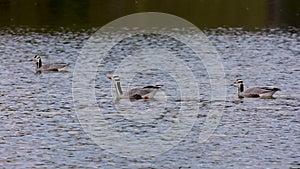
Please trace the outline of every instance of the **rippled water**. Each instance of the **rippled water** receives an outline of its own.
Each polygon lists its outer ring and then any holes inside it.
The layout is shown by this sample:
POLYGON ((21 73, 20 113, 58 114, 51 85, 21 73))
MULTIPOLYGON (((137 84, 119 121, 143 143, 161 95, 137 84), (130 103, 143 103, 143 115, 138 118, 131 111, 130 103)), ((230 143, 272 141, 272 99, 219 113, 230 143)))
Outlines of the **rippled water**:
MULTIPOLYGON (((100 109, 99 116, 85 116, 100 123, 94 128, 96 137, 90 134, 86 128, 89 124, 80 124, 83 119, 75 113, 72 91, 73 72, 79 53, 85 42, 95 30, 87 30, 75 31, 63 29, 59 30, 39 30, 7 28, 0 31, 0 57, 2 61, 0 65, 0 95, 0 116, 2 126, 0 130, 0 149, 1 153, 0 166, 7 168, 30 168, 34 167, 63 168, 73 167, 80 168, 212 168, 300 168, 300 128, 299 124, 300 90, 299 84, 300 70, 300 42, 299 29, 267 29, 250 32, 239 29, 210 29, 203 31, 219 53, 224 67, 227 84, 227 93, 224 110, 218 126, 208 140, 201 142, 201 133, 205 132, 204 124, 209 116, 209 110, 215 105, 222 104, 222 101, 210 100, 210 88, 209 79, 205 68, 197 58, 193 57, 193 51, 176 40, 169 37, 157 36, 135 36, 124 40, 114 47, 96 70, 95 93, 95 98, 100 109), (124 56, 130 55, 135 56, 137 51, 141 51, 145 55, 161 49, 174 52, 198 74, 194 75, 199 85, 199 100, 182 100, 176 80, 166 72, 157 69, 145 70, 141 71, 133 77, 132 81, 126 83, 126 77, 121 77, 124 87, 142 86, 148 84, 163 83, 164 87, 157 95, 156 100, 130 102, 123 100, 115 101, 111 83, 105 76, 112 74, 124 56), (127 143, 119 143, 111 142, 110 148, 116 144, 120 154, 116 153, 116 149, 108 149, 104 143, 99 145, 98 141, 104 138, 109 138, 109 130, 104 130, 104 126, 100 125, 103 119, 115 131, 128 135, 135 139, 143 139, 165 132, 181 118, 186 118, 191 124, 191 128, 187 128, 186 137, 170 137, 169 144, 163 145, 160 149, 170 146, 170 150, 161 152, 156 155, 135 158, 129 155, 134 148, 127 143), (229 85, 237 78, 243 78, 246 86, 263 85, 278 86, 282 90, 274 95, 276 99, 237 99, 237 89, 229 85), (34 69, 34 63, 26 61, 37 53, 41 54, 44 62, 64 62, 71 63, 68 72, 35 74, 34 69), (195 106, 200 109, 194 114, 184 114, 191 110, 195 110, 195 106), (181 106, 186 106, 186 112, 179 110, 181 106), (159 111, 146 111, 155 108, 159 111)), ((146 141, 137 150, 138 154, 150 152, 160 147, 152 147, 146 141)), ((107 39, 113 34, 108 32, 107 39)), ((187 32, 184 36, 190 36, 187 32)))

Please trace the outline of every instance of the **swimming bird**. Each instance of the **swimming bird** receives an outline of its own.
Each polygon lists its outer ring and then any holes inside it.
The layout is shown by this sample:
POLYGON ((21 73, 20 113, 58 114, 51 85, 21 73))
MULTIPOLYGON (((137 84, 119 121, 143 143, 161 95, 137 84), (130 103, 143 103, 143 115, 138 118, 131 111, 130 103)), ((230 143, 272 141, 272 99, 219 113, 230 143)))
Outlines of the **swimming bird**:
POLYGON ((110 76, 107 78, 111 79, 116 89, 116 97, 119 99, 150 99, 154 97, 154 96, 157 92, 163 85, 149 85, 142 88, 135 88, 131 89, 127 92, 123 92, 122 90, 119 76, 115 76, 117 75, 113 76, 110 76))
POLYGON ((280 91, 280 89, 275 87, 263 86, 258 86, 249 88, 245 90, 244 91, 244 87, 243 80, 239 79, 237 79, 234 83, 233 85, 238 87, 238 97, 240 98, 249 97, 256 98, 254 97, 267 98, 272 98, 273 94, 277 91, 280 91))
POLYGON ((70 64, 66 63, 51 63, 44 65, 42 65, 42 61, 40 56, 39 55, 35 55, 34 57, 29 60, 30 61, 35 61, 36 63, 36 70, 37 72, 46 71, 65 71, 67 66, 70 64))

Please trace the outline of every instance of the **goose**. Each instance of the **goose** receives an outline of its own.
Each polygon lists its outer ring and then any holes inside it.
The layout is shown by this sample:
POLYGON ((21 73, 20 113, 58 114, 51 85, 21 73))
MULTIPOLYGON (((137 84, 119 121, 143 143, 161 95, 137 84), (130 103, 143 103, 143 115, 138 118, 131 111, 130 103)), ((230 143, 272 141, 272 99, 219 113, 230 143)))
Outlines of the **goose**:
POLYGON ((117 99, 149 99, 153 98, 156 93, 163 85, 150 85, 140 88, 135 88, 131 89, 127 92, 123 92, 122 90, 119 76, 113 75, 115 76, 110 76, 108 77, 113 83, 116 89, 116 95, 117 99))
POLYGON ((36 62, 36 70, 37 72, 46 71, 65 71, 67 66, 70 64, 66 63, 52 63, 44 65, 42 65, 42 61, 40 56, 39 55, 35 55, 34 57, 29 60, 29 61, 33 61, 36 62))
POLYGON ((249 88, 245 90, 244 91, 244 87, 243 80, 241 79, 237 79, 234 83, 233 85, 238 87, 238 97, 241 98, 247 97, 258 98, 258 97, 263 98, 272 98, 273 94, 277 91, 280 91, 280 89, 275 87, 263 86, 258 86, 249 88))

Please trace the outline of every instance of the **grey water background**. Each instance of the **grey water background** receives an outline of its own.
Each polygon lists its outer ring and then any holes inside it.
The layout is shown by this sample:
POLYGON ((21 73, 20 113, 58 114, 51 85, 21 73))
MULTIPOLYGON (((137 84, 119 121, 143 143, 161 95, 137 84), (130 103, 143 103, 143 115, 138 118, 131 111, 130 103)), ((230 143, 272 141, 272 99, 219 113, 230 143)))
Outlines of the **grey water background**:
MULTIPOLYGON (((220 19, 214 20, 214 15, 209 17, 214 23, 202 21, 195 25, 205 25, 203 31, 219 53, 223 64, 227 83, 227 95, 221 121, 209 139, 204 142, 199 142, 199 136, 211 105, 216 103, 209 100, 210 88, 207 75, 202 65, 197 65, 197 78, 201 84, 198 88, 202 98, 196 101, 200 110, 193 119, 195 123, 186 137, 182 138, 178 144, 169 150, 151 158, 132 158, 128 156, 120 156, 111 152, 96 144, 84 130, 74 109, 72 90, 73 71, 79 53, 85 42, 98 28, 93 26, 101 23, 95 22, 76 21, 65 22, 55 21, 56 16, 51 12, 39 16, 50 20, 36 19, 21 19, 22 13, 17 15, 13 12, 16 7, 9 1, 1 1, 2 4, 10 4, 6 11, 5 15, 1 15, 0 44, 0 56, 1 60, 0 69, 0 121, 1 125, 0 134, 0 166, 4 168, 161 168, 300 168, 300 133, 299 120, 300 94, 299 90, 300 64, 299 58, 300 50, 300 31, 293 19, 298 17, 295 1, 263 1, 266 5, 260 9, 266 9, 267 4, 282 4, 276 7, 282 11, 270 19, 263 17, 271 12, 262 12, 256 19, 245 21, 249 16, 241 14, 242 20, 233 19, 234 23, 230 22, 229 16, 224 20, 220 19), (229 85, 237 78, 243 78, 247 87, 257 85, 268 85, 280 87, 282 91, 275 93, 275 99, 237 99, 237 89, 229 85), (27 60, 37 54, 41 54, 44 63, 64 61, 71 64, 68 72, 34 74, 35 64, 27 60), (62 26, 56 22, 67 24, 62 26)), ((122 103, 114 103, 110 81, 106 78, 106 74, 112 73, 112 68, 106 65, 107 69, 99 68, 96 86, 96 98, 102 107, 107 121, 113 125, 117 131, 130 133, 135 136, 144 137, 168 128, 178 116, 177 108, 182 102, 174 79, 164 72, 153 70, 142 72, 136 76, 130 85, 135 86, 144 85, 158 81, 165 84, 157 99, 149 101, 139 101, 131 103, 139 110, 143 110, 160 105, 163 111, 164 101, 167 101, 168 110, 164 113, 159 112, 152 115, 146 114, 142 111, 135 114, 126 114, 126 107, 121 107, 123 111, 116 111, 110 106, 114 104, 120 107, 122 103), (166 96, 168 100, 160 100, 166 96)), ((136 47, 145 48, 152 44, 167 44, 163 47, 180 55, 186 63, 194 64, 188 49, 173 45, 177 43, 174 39, 137 36, 136 38, 124 40, 111 51, 111 55, 119 56, 136 47)), ((251 2, 236 1, 242 11, 251 11, 251 2)), ((59 10, 62 5, 53 1, 42 1, 54 4, 46 9, 54 9, 59 10)), ((80 16, 84 18, 91 18, 85 15, 63 12, 66 18, 80 16)), ((108 57, 105 64, 117 65, 119 60, 114 60, 108 57)), ((38 1, 30 1, 26 5, 31 7, 30 3, 38 5, 38 1)), ((197 18, 198 14, 191 14, 192 18, 197 18)), ((104 18, 102 24, 112 18, 104 18)), ((122 11, 115 17, 126 14, 122 11)), ((108 37, 116 32, 107 32, 108 37)), ((61 1, 67 6, 69 1, 61 1)), ((221 1, 213 1, 222 6, 221 1)), ((27 14, 33 16, 35 10, 27 14)), ((179 9, 179 14, 186 16, 179 9)), ((97 13, 94 18, 99 18, 97 13)))

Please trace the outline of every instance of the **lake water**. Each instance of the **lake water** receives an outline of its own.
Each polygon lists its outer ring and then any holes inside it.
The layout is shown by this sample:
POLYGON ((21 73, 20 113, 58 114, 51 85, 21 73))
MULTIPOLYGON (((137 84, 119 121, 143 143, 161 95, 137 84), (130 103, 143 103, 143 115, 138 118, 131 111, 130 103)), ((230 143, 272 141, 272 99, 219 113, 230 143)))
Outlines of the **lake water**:
MULTIPOLYGON (((77 104, 73 91, 81 91, 81 86, 74 88, 74 70, 78 68, 76 62, 85 43, 97 29, 70 30, 64 28, 53 30, 47 28, 37 30, 26 28, 7 27, 0 30, 0 95, 0 121, 2 126, 0 130, 0 166, 4 168, 168 168, 300 168, 300 162, 300 91, 300 35, 300 30, 296 28, 274 29, 259 29, 252 32, 237 28, 226 28, 208 29, 202 30, 218 53, 224 69, 226 93, 224 101, 211 99, 211 87, 208 73, 201 60, 195 57, 192 50, 176 39, 160 35, 137 35, 121 41, 111 49, 95 70, 95 85, 88 83, 95 91, 95 98, 98 109, 89 114, 79 111, 87 109, 77 104), (165 85, 154 100, 118 101, 114 99, 114 90, 107 76, 113 74, 118 70, 124 88, 159 83, 165 85), (237 78, 243 78, 246 86, 265 85, 276 86, 282 89, 274 95, 275 99, 238 99, 237 89, 229 85, 237 78), (69 72, 35 74, 35 64, 27 60, 39 53, 44 62, 70 62, 69 72), (182 64, 167 56, 167 52, 180 58, 190 69, 198 86, 193 89, 188 76, 174 78, 168 66, 182 64), (134 61, 138 55, 143 55, 141 63, 150 63, 162 68, 145 70, 120 69, 125 56, 131 56, 134 61), (217 125, 207 139, 201 139, 206 130, 205 125, 208 120, 215 118, 217 125), (182 98, 182 87, 187 84, 186 90, 200 92, 186 96, 191 99, 182 98), (165 62, 149 60, 153 53, 164 55, 165 62), (219 106, 220 117, 211 117, 210 110, 215 106, 219 106), (173 135, 163 137, 154 137, 165 133, 173 135), (175 126, 179 121, 183 125, 175 126)), ((119 36, 117 32, 106 32, 102 43, 114 36, 119 36)), ((136 67, 133 61, 124 62, 124 67, 136 67)), ((190 37, 189 30, 179 36, 190 37)))

